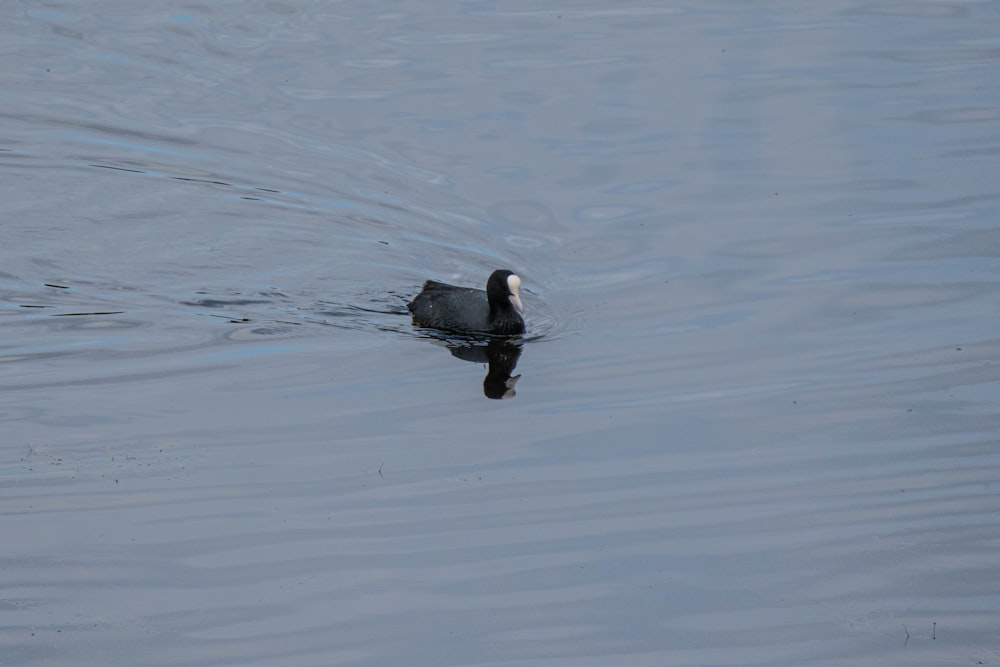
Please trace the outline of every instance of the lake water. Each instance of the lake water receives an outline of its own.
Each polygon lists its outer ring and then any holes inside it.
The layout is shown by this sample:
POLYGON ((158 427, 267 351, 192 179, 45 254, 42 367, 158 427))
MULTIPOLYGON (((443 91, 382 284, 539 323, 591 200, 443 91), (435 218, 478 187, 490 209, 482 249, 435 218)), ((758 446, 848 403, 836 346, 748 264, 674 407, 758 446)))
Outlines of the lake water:
POLYGON ((993 2, 553 2, 167 2, 156 6, 112 0, 90 4, 16 3, 2 11, 0 111, 0 662, 6 665, 602 665, 1000 665, 1000 4, 993 2), (485 349, 460 349, 413 327, 404 306, 427 278, 480 287, 495 267, 522 275, 529 334, 487 368, 485 349), (520 374, 513 399, 488 400, 484 386, 520 374))

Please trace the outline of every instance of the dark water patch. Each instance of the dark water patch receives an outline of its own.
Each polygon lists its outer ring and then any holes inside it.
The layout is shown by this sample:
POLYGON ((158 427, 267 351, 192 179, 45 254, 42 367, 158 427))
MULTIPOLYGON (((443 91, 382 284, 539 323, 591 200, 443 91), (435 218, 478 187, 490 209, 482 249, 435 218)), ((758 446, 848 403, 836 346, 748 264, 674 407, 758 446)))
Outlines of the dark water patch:
POLYGON ((107 169, 132 173, 144 174, 148 172, 140 169, 128 168, 118 166, 102 165, 94 164, 89 166, 98 168, 107 169))
POLYGON ((180 301, 179 304, 203 308, 231 308, 235 306, 242 306, 273 303, 269 300, 257 299, 241 299, 237 298, 227 299, 217 299, 208 298, 204 299, 198 299, 190 301, 180 301))
POLYGON ((54 317, 83 316, 91 316, 110 315, 121 314, 126 311, 94 311, 92 312, 59 313, 51 315, 54 317))

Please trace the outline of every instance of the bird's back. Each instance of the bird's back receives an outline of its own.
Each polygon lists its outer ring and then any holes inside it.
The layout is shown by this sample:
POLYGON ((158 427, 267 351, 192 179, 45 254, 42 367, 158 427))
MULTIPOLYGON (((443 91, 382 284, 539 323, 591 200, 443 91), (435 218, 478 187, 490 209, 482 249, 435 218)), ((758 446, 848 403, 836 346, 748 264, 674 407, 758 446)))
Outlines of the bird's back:
POLYGON ((423 290, 407 305, 417 323, 422 326, 460 332, 486 332, 490 331, 489 304, 485 291, 472 288, 460 287, 429 280, 424 283, 423 290))

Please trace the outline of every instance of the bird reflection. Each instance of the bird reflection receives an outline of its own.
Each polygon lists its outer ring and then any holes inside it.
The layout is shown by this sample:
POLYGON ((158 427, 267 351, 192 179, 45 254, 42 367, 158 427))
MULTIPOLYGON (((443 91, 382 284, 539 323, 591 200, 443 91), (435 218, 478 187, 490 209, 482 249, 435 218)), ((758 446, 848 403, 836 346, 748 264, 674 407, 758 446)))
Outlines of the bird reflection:
POLYGON ((521 375, 511 376, 522 352, 521 344, 510 338, 491 338, 487 343, 468 341, 459 342, 451 340, 446 343, 453 356, 466 361, 488 364, 488 371, 483 382, 484 395, 491 399, 506 399, 515 397, 515 386, 521 375))

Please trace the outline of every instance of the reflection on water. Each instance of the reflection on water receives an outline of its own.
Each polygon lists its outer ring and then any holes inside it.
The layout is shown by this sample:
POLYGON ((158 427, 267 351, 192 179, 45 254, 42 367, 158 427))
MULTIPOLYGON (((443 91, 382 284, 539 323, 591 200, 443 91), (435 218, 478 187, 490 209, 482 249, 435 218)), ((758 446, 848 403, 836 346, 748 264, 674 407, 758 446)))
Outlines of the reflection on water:
POLYGON ((471 362, 488 364, 488 371, 483 382, 483 390, 486 397, 493 399, 507 399, 516 396, 515 385, 522 375, 512 376, 522 351, 522 344, 516 340, 504 338, 493 338, 485 344, 468 343, 464 344, 451 343, 447 345, 455 357, 471 362))

